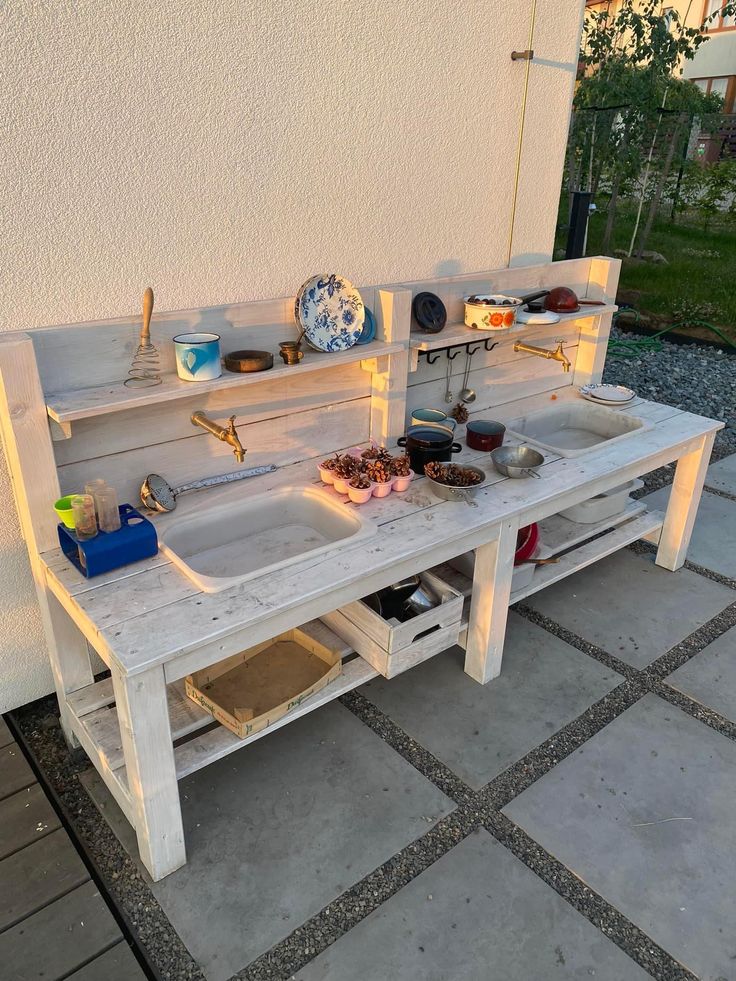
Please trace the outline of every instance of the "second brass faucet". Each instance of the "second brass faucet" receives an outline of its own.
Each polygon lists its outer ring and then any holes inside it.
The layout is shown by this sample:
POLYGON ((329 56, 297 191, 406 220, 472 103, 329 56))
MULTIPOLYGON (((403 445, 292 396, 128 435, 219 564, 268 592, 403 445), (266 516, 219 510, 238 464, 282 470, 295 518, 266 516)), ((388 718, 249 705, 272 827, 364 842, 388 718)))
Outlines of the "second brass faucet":
POLYGON ((522 342, 518 341, 515 344, 513 349, 515 353, 523 352, 558 361, 562 364, 563 370, 566 374, 570 371, 571 363, 564 352, 563 345, 563 340, 558 340, 557 347, 554 351, 522 342))
POLYGON ((243 462, 247 450, 243 448, 240 442, 235 425, 235 415, 229 417, 229 425, 224 427, 208 417, 201 409, 192 414, 191 419, 192 424, 208 431, 220 440, 228 443, 233 449, 234 455, 239 463, 243 462))

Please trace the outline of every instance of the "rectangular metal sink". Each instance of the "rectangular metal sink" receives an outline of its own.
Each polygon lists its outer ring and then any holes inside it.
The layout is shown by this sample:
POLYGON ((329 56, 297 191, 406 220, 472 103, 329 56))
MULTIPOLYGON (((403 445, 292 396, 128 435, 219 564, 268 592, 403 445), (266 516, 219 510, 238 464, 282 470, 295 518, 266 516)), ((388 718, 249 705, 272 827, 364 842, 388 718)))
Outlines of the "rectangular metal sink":
POLYGON ((160 535, 160 549, 204 592, 215 592, 276 570, 307 557, 315 557, 345 544, 350 545, 375 533, 376 526, 353 509, 314 487, 293 487, 238 500, 234 503, 217 505, 173 520, 160 535))
POLYGON ((507 432, 525 441, 564 457, 575 457, 610 443, 650 429, 651 425, 633 415, 586 402, 571 402, 534 412, 507 422, 507 432))

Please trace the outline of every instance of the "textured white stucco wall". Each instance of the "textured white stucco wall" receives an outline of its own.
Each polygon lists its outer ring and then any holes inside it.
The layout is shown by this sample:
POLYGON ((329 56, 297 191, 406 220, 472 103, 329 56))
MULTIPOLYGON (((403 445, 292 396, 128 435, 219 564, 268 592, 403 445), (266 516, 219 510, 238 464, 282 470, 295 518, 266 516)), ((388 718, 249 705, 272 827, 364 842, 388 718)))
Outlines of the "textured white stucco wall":
MULTIPOLYGON (((526 48, 531 4, 504 0, 249 0, 158 0, 154 5, 132 0, 15 0, 3 9, 0 39, 7 63, 0 89, 9 163, 0 226, 5 252, 0 288, 0 328, 12 329, 117 316, 136 312, 144 285, 154 284, 158 309, 176 309, 291 294, 315 269, 336 268, 358 283, 395 282, 506 264, 525 62, 511 63, 510 50, 526 48)), ((583 1, 539 0, 514 248, 515 262, 542 260, 551 253, 583 1)), ((52 687, 17 525, 7 518, 0 528, 0 617, 0 711, 39 695, 52 687)), ((3 471, 0 492, 7 501, 10 491, 3 471)))

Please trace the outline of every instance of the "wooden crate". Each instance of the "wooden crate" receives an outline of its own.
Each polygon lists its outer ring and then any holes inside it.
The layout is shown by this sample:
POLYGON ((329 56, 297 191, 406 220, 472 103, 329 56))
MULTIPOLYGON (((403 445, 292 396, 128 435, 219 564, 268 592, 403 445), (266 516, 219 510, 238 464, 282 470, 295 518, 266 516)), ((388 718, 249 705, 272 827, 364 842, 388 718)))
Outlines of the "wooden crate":
POLYGON ((271 725, 340 675, 342 668, 341 652, 330 648, 300 629, 296 628, 186 677, 185 681, 187 695, 240 738, 245 738, 271 725))
POLYGON ((434 593, 443 601, 436 607, 405 622, 393 618, 385 620, 360 599, 321 617, 331 629, 354 647, 357 652, 385 677, 390 678, 455 644, 460 633, 463 603, 463 595, 435 574, 428 571, 420 575, 434 593))

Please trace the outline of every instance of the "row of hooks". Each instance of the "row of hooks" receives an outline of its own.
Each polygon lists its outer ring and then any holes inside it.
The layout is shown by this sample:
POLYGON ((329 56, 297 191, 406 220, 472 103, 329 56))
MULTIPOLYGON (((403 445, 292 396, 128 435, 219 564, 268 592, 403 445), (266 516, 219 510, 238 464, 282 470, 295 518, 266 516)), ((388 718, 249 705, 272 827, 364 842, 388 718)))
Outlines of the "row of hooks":
POLYGON ((434 351, 419 351, 420 355, 425 355, 428 364, 434 364, 441 356, 443 352, 447 355, 448 360, 452 361, 461 353, 462 348, 470 358, 482 347, 488 352, 492 351, 500 343, 497 341, 492 341, 488 338, 481 342, 471 342, 463 344, 450 345, 446 348, 438 349, 434 351), (454 354, 450 352, 454 350, 454 354))

